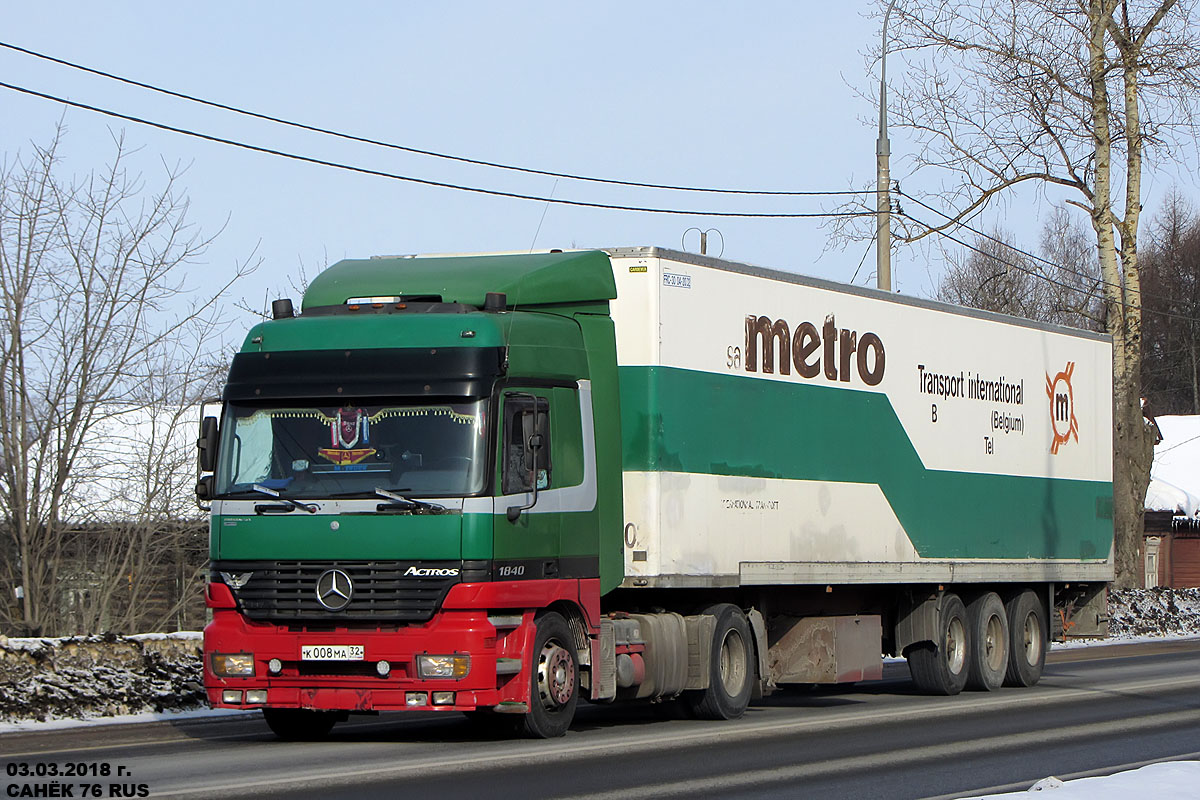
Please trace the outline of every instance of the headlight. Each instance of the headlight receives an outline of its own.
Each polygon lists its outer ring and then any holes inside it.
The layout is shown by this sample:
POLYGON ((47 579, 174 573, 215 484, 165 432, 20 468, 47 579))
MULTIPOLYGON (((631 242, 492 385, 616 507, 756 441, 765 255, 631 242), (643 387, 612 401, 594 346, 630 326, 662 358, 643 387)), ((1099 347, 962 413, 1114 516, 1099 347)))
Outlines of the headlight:
POLYGON ((445 678, 458 679, 465 677, 470 671, 470 658, 469 654, 437 655, 422 654, 417 656, 417 671, 420 678, 425 679, 445 678))
POLYGON ((212 657, 212 667, 214 674, 223 677, 253 677, 255 673, 253 653, 241 653, 229 654, 215 653, 212 657))

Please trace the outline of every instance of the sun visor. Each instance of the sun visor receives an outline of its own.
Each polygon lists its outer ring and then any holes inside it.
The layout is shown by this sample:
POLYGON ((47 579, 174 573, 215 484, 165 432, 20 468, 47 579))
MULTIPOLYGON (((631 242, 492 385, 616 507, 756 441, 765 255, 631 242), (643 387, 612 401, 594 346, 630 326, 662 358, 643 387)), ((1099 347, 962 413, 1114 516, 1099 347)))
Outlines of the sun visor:
POLYGON ((240 353, 234 356, 223 398, 228 402, 318 398, 403 396, 408 397, 488 397, 501 370, 503 348, 495 347, 401 348, 275 351, 255 353, 240 353))

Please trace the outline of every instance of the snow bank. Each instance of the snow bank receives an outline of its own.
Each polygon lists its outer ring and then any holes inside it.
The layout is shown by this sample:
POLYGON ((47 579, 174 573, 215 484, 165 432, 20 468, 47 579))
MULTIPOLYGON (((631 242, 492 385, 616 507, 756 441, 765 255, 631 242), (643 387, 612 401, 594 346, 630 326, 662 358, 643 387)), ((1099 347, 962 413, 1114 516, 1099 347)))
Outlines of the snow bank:
POLYGON ((1110 639, 1118 639, 1151 636, 1191 635, 1200 633, 1200 588, 1171 589, 1159 587, 1147 589, 1135 589, 1111 592, 1109 596, 1110 639))
POLYGON ((201 636, 198 632, 166 635, 127 636, 107 635, 53 639, 9 639, 0 635, 0 722, 70 718, 108 717, 141 712, 158 712, 198 708, 204 704, 201 667, 201 636))
POLYGON ((1037 792, 1048 791, 1050 800, 1128 800, 1132 798, 1153 798, 1157 800, 1195 800, 1200 784, 1200 761, 1176 761, 1158 763, 1104 777, 1092 777, 1063 781, 1052 777, 1039 781, 1026 791, 973 797, 963 800, 1013 800, 1037 792))

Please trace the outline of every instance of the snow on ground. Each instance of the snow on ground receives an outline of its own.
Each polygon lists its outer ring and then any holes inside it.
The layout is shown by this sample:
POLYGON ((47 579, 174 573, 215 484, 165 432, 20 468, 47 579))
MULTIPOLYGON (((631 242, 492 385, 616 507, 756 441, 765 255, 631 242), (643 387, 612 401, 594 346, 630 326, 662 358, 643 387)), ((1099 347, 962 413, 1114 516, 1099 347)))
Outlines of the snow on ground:
POLYGON ((141 724, 159 722, 172 722, 184 720, 199 720, 243 716, 258 716, 259 712, 255 710, 214 709, 200 707, 187 710, 152 712, 144 712, 103 717, 73 718, 50 718, 42 721, 30 720, 13 721, 0 723, 0 735, 13 733, 50 731, 70 728, 97 727, 118 724, 141 724))
POLYGON ((1200 588, 1187 588, 1175 589, 1154 588, 1111 592, 1109 596, 1110 639, 1123 640, 1143 636, 1158 637, 1200 634, 1200 588))
POLYGON ((182 633, 169 635, 119 636, 112 634, 63 638, 0 638, 0 723, 57 719, 79 719, 202 708, 204 702, 200 653, 201 638, 199 633, 182 633))
POLYGON ((1025 791, 972 797, 963 800, 994 800, 1023 797, 1035 792, 1049 792, 1049 800, 1167 800, 1193 800, 1200 795, 1200 761, 1177 761, 1158 763, 1104 777, 1088 777, 1065 781, 1052 777, 1041 780, 1025 791))

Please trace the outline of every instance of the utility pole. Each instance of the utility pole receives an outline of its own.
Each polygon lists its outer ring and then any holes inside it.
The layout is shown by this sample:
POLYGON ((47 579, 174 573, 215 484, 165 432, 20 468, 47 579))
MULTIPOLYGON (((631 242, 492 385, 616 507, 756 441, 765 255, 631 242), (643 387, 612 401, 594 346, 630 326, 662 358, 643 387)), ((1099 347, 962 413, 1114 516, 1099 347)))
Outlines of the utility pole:
POLYGON ((877 160, 877 287, 888 292, 892 291, 890 250, 891 246, 890 223, 890 144, 887 131, 886 59, 887 49, 887 30, 888 22, 896 0, 891 0, 884 16, 882 35, 880 91, 879 104, 879 126, 876 150, 877 160))

